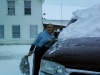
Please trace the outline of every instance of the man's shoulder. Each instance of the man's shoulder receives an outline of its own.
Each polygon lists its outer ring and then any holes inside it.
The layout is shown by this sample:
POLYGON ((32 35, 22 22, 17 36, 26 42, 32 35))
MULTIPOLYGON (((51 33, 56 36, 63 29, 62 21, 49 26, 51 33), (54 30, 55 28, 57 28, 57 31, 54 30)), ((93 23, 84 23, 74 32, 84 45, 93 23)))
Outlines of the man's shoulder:
POLYGON ((40 34, 45 33, 45 31, 41 31, 43 32, 40 32, 40 34))
POLYGON ((47 32, 43 31, 38 34, 42 35, 46 33, 47 32))

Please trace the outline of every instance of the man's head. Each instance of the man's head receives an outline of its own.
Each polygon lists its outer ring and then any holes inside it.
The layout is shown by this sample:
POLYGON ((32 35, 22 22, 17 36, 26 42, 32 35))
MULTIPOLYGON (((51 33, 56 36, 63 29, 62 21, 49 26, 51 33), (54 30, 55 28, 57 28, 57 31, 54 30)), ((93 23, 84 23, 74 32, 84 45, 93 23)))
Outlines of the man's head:
POLYGON ((47 32, 51 34, 53 32, 54 28, 55 27, 51 24, 48 24, 46 27, 47 32))

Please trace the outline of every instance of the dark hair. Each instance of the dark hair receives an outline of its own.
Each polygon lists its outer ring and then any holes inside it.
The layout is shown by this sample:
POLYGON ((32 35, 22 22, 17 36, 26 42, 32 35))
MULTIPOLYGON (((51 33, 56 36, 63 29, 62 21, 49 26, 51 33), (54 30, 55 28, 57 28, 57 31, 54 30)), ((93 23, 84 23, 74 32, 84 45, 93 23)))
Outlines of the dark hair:
POLYGON ((46 25, 46 29, 49 25, 52 25, 54 28, 53 24, 50 23, 46 25))

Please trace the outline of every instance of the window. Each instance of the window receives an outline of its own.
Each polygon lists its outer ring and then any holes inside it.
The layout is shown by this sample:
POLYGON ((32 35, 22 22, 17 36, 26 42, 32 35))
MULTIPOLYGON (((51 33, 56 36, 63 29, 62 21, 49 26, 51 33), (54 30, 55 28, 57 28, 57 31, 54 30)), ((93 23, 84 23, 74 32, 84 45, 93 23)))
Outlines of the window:
POLYGON ((35 38, 37 36, 38 32, 38 30, 37 25, 30 25, 30 38, 35 38))
POLYGON ((27 15, 31 15, 31 1, 24 1, 24 14, 27 15))
POLYGON ((0 38, 4 38, 4 25, 0 25, 0 38))
POLYGON ((12 37, 15 38, 20 38, 20 25, 13 25, 12 28, 12 37))
POLYGON ((15 1, 7 1, 8 3, 8 15, 15 15, 15 1))

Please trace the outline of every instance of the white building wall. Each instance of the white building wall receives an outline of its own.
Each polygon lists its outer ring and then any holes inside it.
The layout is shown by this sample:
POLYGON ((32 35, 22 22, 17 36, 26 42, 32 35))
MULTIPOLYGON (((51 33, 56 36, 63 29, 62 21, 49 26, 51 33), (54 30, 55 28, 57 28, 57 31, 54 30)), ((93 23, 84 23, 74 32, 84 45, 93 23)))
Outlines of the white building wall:
POLYGON ((41 0, 31 0, 31 15, 24 15, 24 0, 15 0, 15 15, 7 15, 8 11, 7 10, 7 0, 0 0, 0 25, 4 25, 4 39, 0 39, 0 44, 31 44, 35 38, 30 38, 30 25, 38 25, 38 33, 42 31, 43 30, 42 19, 42 4, 41 0), (20 25, 20 38, 14 39, 16 38, 12 38, 12 25, 20 25))

